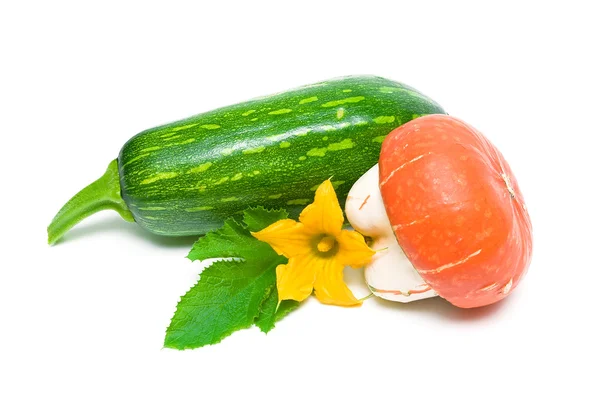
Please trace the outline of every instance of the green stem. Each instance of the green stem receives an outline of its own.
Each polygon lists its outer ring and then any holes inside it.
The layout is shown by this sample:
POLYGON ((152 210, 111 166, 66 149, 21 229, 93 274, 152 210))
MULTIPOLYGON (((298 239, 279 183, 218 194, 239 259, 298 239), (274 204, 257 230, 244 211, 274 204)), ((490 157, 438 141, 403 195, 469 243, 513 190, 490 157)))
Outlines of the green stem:
POLYGON ((370 293, 370 294, 358 300, 360 301, 361 301, 361 302, 366 300, 374 296, 374 293, 370 293))
POLYGON ((103 176, 83 189, 67 202, 56 215, 50 224, 47 229, 48 235, 48 244, 55 244, 67 231, 82 220, 99 211, 109 209, 117 211, 123 219, 130 222, 134 222, 133 216, 121 196, 118 167, 116 158, 109 165, 103 176))

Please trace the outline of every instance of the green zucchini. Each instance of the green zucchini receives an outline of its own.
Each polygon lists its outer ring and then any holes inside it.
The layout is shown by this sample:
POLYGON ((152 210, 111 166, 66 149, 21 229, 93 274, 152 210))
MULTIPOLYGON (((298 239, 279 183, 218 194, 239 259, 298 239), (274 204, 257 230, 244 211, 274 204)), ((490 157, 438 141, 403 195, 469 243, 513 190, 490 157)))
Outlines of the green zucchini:
POLYGON ((387 134, 396 127, 422 115, 445 112, 438 104, 409 86, 375 76, 350 76, 323 82, 225 107, 144 131, 130 139, 121 149, 117 162, 113 161, 104 176, 77 194, 61 209, 48 228, 49 242, 53 243, 83 218, 102 209, 115 209, 127 220, 136 222, 144 228, 159 235, 178 236, 203 234, 222 225, 226 218, 237 215, 250 206, 263 206, 269 208, 286 208, 294 218, 312 200, 317 186, 330 177, 342 204, 352 184, 378 160, 381 143, 387 134))

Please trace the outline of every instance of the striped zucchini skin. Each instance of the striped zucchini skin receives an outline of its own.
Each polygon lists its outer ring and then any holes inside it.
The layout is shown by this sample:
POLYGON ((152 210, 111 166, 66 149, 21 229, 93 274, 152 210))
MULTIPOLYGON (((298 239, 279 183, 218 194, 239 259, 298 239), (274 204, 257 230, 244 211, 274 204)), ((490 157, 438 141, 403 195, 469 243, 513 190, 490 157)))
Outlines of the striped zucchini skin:
POLYGON ((407 85, 374 76, 351 76, 319 83, 211 111, 141 132, 126 143, 119 154, 118 162, 122 196, 137 223, 153 233, 171 236, 198 235, 220 227, 226 218, 238 215, 249 206, 263 206, 269 208, 286 208, 294 219, 313 198, 317 186, 330 177, 343 206, 347 194, 354 182, 378 161, 381 144, 386 135, 396 127, 422 115, 446 113, 439 105, 407 85))

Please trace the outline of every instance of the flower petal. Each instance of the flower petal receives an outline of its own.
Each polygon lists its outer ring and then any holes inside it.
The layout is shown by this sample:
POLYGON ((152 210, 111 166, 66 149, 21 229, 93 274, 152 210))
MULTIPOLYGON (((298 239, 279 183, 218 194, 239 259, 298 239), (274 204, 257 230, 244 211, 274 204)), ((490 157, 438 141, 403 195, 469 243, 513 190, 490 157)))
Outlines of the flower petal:
POLYGON ((312 236, 310 235, 302 224, 290 219, 286 219, 277 221, 259 232, 253 232, 252 235, 259 240, 268 243, 278 254, 283 255, 289 259, 298 255, 307 253, 310 249, 312 236))
POLYGON ((291 299, 289 300, 303 301, 313 292, 313 286, 317 276, 317 269, 319 265, 309 253, 302 256, 290 258, 287 265, 279 265, 276 270, 277 278, 277 286, 279 301, 291 299))
POLYGON ((336 236, 340 233, 344 219, 335 191, 330 181, 326 179, 318 188, 315 195, 314 202, 306 207, 300 215, 299 219, 307 228, 315 233, 322 233, 336 236))
POLYGON ((336 238, 339 245, 339 250, 336 255, 337 261, 343 265, 351 266, 354 268, 358 268, 370 263, 375 252, 370 248, 367 245, 363 236, 359 233, 355 231, 343 230, 336 238))
POLYGON ((322 259, 324 262, 323 268, 319 270, 316 280, 314 284, 315 294, 321 303, 342 306, 353 306, 360 305, 361 301, 357 300, 345 283, 343 279, 343 274, 344 266, 340 264, 334 259, 322 259))

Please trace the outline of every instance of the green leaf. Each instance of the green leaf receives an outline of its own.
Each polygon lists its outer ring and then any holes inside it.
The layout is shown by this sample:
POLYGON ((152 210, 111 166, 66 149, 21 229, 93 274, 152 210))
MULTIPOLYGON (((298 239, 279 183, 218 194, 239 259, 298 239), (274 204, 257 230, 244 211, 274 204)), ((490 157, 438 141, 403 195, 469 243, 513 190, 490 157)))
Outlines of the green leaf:
POLYGON ((265 228, 275 222, 284 219, 288 217, 287 211, 282 209, 278 210, 268 210, 263 207, 259 207, 251 208, 244 211, 244 222, 248 228, 252 232, 257 232, 265 228))
POLYGON ((293 300, 283 300, 280 304, 278 308, 276 313, 275 322, 278 322, 290 313, 299 307, 301 303, 297 301, 293 300))
POLYGON ((273 289, 264 301, 261 306, 259 314, 255 322, 256 325, 262 332, 267 333, 275 327, 275 323, 279 321, 289 313, 297 308, 300 304, 299 302, 292 300, 283 300, 277 309, 278 295, 276 285, 274 285, 273 289))
POLYGON ((256 318, 254 322, 257 327, 263 332, 266 333, 275 327, 275 323, 274 318, 275 316, 278 298, 278 294, 277 292, 276 285, 272 285, 268 295, 260 305, 259 313, 256 318))
POLYGON ((182 297, 166 333, 164 347, 183 349, 194 348, 217 343, 235 331, 249 327, 254 323, 264 332, 271 330, 276 322, 299 305, 295 302, 282 302, 277 310, 276 267, 287 262, 286 258, 277 254, 269 245, 254 238, 250 233, 249 228, 260 230, 274 222, 288 216, 284 210, 270 211, 263 208, 249 209, 244 214, 244 222, 248 228, 232 219, 227 220, 222 228, 209 233, 197 241, 188 255, 192 261, 227 257, 235 260, 222 260, 214 262, 201 273, 199 281, 182 297))
POLYGON ((197 240, 187 257, 191 260, 204 260, 214 258, 228 258, 230 257, 243 258, 248 261, 260 260, 265 252, 274 252, 267 243, 261 242, 254 238, 246 228, 239 224, 232 218, 226 220, 223 227, 215 231, 210 232, 197 240))
POLYGON ((167 329, 164 346, 169 348, 182 349, 194 348, 217 343, 235 331, 250 327, 259 314, 260 306, 272 290, 275 267, 280 263, 271 256, 263 263, 256 263, 252 264, 235 261, 217 261, 203 271, 199 282, 182 297, 170 325, 167 329))
POLYGON ((267 333, 274 328, 275 324, 275 318, 278 299, 278 293, 275 284, 269 294, 263 302, 260 307, 259 313, 254 323, 262 332, 267 333))

